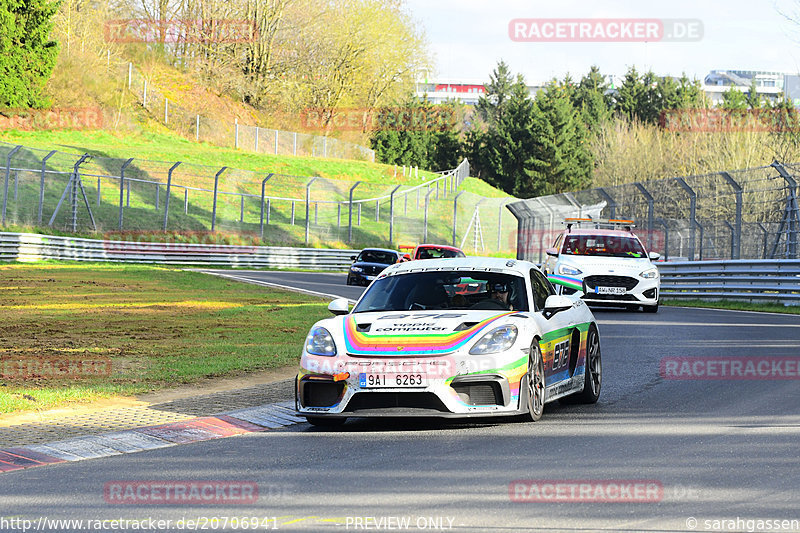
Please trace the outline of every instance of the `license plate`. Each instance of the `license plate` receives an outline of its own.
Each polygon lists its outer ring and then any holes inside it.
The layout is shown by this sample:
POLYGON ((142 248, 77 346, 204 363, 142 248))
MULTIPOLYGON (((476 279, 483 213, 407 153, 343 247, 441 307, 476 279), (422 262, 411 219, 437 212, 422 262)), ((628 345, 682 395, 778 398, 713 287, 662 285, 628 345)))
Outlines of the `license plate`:
POLYGON ((596 293, 599 294, 622 295, 626 294, 626 290, 625 287, 602 287, 598 286, 596 289, 596 293))
POLYGON ((375 276, 371 276, 367 275, 368 276, 364 276, 366 280, 371 281, 375 279, 375 276))
POLYGON ((405 373, 359 373, 359 384, 361 388, 416 388, 428 386, 426 377, 421 374, 405 373))

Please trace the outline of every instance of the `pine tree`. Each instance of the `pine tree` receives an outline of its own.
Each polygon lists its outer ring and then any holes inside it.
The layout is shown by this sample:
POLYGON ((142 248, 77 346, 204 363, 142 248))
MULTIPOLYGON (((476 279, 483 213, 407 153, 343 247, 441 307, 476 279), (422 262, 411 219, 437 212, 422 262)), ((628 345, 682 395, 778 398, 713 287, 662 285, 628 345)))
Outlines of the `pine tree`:
POLYGON ((49 40, 49 35, 53 25, 52 19, 58 8, 58 3, 47 0, 7 0, 0 3, 0 74, 0 109, 9 108, 37 108, 46 107, 48 103, 41 95, 55 65, 59 49, 57 43, 49 40))

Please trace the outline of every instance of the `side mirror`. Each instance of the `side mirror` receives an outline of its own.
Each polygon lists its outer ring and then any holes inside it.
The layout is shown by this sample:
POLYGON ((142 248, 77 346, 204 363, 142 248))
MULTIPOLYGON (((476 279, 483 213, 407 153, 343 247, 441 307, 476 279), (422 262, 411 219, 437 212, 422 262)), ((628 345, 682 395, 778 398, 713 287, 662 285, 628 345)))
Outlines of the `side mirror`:
POLYGON ((328 305, 328 309, 332 314, 337 315, 343 315, 349 313, 349 304, 348 299, 344 298, 339 298, 334 300, 328 305))
POLYGON ((558 257, 558 250, 555 248, 547 248, 545 251, 547 255, 554 257, 558 257))
POLYGON ((404 255, 403 253, 402 260, 405 261, 411 261, 411 256, 409 253, 405 253, 404 255))
POLYGON ((350 256, 350 259, 353 261, 355 261, 357 257, 358 256, 350 256))
POLYGON ((573 304, 573 300, 563 295, 549 295, 545 302, 545 306, 543 310, 543 315, 548 319, 558 313, 572 308, 573 304))
POLYGON ((660 254, 656 252, 649 252, 648 256, 650 260, 654 260, 653 261, 660 259, 660 254))

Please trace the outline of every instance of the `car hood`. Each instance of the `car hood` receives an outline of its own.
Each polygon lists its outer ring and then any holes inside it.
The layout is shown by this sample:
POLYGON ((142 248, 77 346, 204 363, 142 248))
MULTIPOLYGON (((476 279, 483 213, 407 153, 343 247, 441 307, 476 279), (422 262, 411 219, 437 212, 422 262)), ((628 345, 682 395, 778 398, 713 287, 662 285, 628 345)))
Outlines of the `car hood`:
POLYGON ((604 274, 632 275, 636 276, 641 272, 654 266, 648 258, 625 258, 594 256, 590 257, 570 256, 568 259, 564 258, 561 263, 579 268, 585 276, 599 273, 604 274))
POLYGON ((453 352, 477 340, 493 328, 514 321, 513 315, 519 315, 519 312, 511 311, 500 312, 496 311, 443 310, 441 311, 405 311, 357 313, 331 318, 325 326, 335 338, 339 347, 343 345, 348 355, 367 357, 428 356, 435 354, 445 354, 453 352))
POLYGON ((373 267, 377 268, 384 269, 392 265, 384 263, 368 262, 356 262, 351 265, 352 266, 365 267, 373 267))

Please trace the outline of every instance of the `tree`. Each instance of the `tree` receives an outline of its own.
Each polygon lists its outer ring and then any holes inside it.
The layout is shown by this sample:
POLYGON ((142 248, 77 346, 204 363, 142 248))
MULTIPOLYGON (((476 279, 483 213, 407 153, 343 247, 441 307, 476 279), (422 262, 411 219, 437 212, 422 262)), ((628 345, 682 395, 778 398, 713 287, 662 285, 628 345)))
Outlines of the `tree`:
POLYGON ((57 59, 59 48, 56 42, 48 40, 53 25, 52 18, 58 10, 58 3, 47 0, 15 0, 0 3, 0 74, 0 108, 39 108, 47 106, 47 102, 41 95, 45 85, 51 75, 57 59))
POLYGON ((571 100, 567 84, 559 84, 555 80, 546 86, 545 91, 540 91, 535 101, 532 133, 535 140, 530 160, 530 168, 526 170, 525 176, 519 176, 514 191, 517 196, 524 197, 545 195, 582 189, 590 186, 593 167, 593 160, 590 150, 588 139, 589 134, 571 100))
POLYGON ((721 108, 729 110, 746 110, 748 107, 748 101, 744 94, 734 86, 732 86, 727 91, 723 92, 722 97, 721 108))
POLYGON ((598 127, 611 119, 611 101, 607 93, 609 88, 604 76, 600 72, 598 66, 592 66, 588 74, 583 77, 577 87, 572 98, 574 107, 578 110, 582 121, 589 131, 593 131, 598 127))

